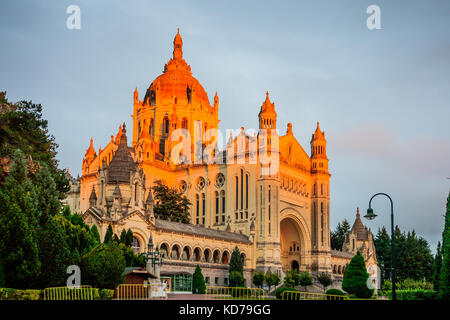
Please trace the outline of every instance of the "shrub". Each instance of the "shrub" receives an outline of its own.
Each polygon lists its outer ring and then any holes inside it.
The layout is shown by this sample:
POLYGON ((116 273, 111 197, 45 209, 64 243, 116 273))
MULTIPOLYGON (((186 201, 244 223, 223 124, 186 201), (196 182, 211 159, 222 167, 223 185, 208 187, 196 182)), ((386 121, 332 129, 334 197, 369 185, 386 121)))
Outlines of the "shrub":
POLYGON ((0 288, 0 300, 38 300, 40 299, 42 294, 42 290, 36 290, 28 289, 24 290, 7 288, 0 288))
POLYGON ((102 289, 100 290, 99 291, 99 296, 101 300, 109 300, 113 299, 115 291, 116 290, 108 289, 102 289))
POLYGON ((326 294, 333 295, 344 295, 342 296, 347 295, 344 292, 338 289, 330 289, 326 291, 326 294))
MULTIPOLYGON (((432 290, 416 289, 411 289, 407 290, 396 290, 397 300, 438 300, 438 294, 437 292, 432 290)), ((388 291, 387 294, 390 300, 391 298, 392 300, 392 291, 388 291)))
POLYGON ((364 259, 359 251, 352 259, 346 270, 343 281, 342 287, 347 293, 356 295, 359 298, 370 298, 373 294, 374 290, 367 287, 367 282, 369 275, 367 272, 365 264, 364 259))
POLYGON ((326 273, 321 273, 318 278, 318 281, 323 287, 325 291, 326 287, 330 286, 332 283, 333 282, 330 275, 326 273))
POLYGON ((120 248, 116 245, 112 244, 100 244, 90 252, 82 257, 80 265, 83 277, 82 279, 83 284, 87 284, 97 288, 102 288, 113 289, 123 282, 123 278, 122 274, 125 268, 125 259, 120 248))
POLYGON ((275 295, 277 298, 278 299, 282 299, 282 293, 286 291, 294 291, 298 292, 299 291, 290 287, 281 287, 275 290, 275 295))

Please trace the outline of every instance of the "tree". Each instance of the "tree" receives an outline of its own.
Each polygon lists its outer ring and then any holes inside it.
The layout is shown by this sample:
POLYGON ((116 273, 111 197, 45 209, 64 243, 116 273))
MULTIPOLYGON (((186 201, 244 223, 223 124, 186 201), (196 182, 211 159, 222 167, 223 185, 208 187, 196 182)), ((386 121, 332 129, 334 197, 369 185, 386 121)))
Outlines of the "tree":
POLYGON ((369 277, 365 264, 364 259, 359 251, 352 259, 345 272, 344 278, 342 284, 343 290, 350 294, 355 294, 359 298, 370 298, 373 294, 373 289, 369 289, 367 285, 367 280, 369 277))
POLYGON ((446 300, 450 300, 450 191, 447 200, 447 209, 446 211, 444 228, 442 240, 442 265, 441 269, 440 274, 439 294, 442 299, 446 300))
POLYGON ((243 287, 244 285, 244 279, 243 274, 237 271, 231 271, 229 277, 229 287, 243 287))
POLYGON ((335 231, 331 232, 330 239, 331 241, 330 246, 331 244, 331 249, 338 250, 342 250, 343 245, 348 235, 350 230, 350 225, 349 223, 345 218, 342 223, 343 224, 339 223, 338 224, 335 231))
POLYGON ((204 294, 206 291, 206 286, 203 274, 199 265, 197 265, 193 276, 192 285, 192 293, 197 294, 204 294))
POLYGON ((41 231, 39 235, 39 256, 41 264, 41 270, 38 283, 41 288, 48 287, 53 287, 64 286, 66 283, 67 275, 66 271, 68 266, 72 264, 70 259, 72 258, 66 239, 66 235, 55 217, 46 220, 44 225, 41 226, 41 231))
POLYGON ((106 232, 105 235, 103 243, 109 243, 113 241, 113 235, 114 235, 111 225, 109 224, 106 232))
POLYGON ((379 267, 381 271, 381 283, 384 283, 385 280, 391 279, 391 240, 389 235, 385 227, 383 225, 382 229, 379 229, 375 238, 374 239, 374 243, 376 250, 376 254, 379 267))
POLYGON ((133 237, 133 233, 130 228, 129 230, 128 228, 128 230, 125 237, 125 244, 128 246, 132 246, 134 235, 133 237))
POLYGON ((127 231, 124 229, 122 229, 120 236, 120 243, 127 245, 126 244, 126 239, 127 231))
POLYGON ((233 271, 237 271, 243 273, 243 261, 242 256, 238 247, 236 245, 231 255, 230 263, 229 265, 229 269, 230 273, 233 271))
MULTIPOLYGON (((21 149, 26 158, 31 157, 33 164, 37 164, 41 165, 46 164, 53 179, 60 199, 64 199, 66 192, 70 189, 68 180, 65 177, 65 171, 57 168, 58 162, 55 157, 58 145, 55 142, 55 138, 48 133, 48 121, 42 118, 42 105, 33 103, 30 101, 21 101, 14 104, 7 101, 5 92, 1 92, 0 105, 0 158, 7 157, 11 157, 16 149, 21 149)), ((0 174, 0 185, 6 175, 0 174)))
POLYGON ((299 285, 300 283, 300 275, 298 271, 299 270, 293 269, 286 274, 284 278, 284 282, 285 286, 293 288, 294 287, 299 285))
POLYGON ((266 272, 264 279, 265 277, 265 281, 269 288, 269 293, 271 288, 273 286, 279 285, 280 279, 277 273, 272 273, 270 269, 266 272))
POLYGON ((254 273, 252 277, 252 282, 256 287, 261 288, 263 285, 265 280, 265 276, 263 272, 260 272, 258 271, 254 273))
POLYGON ((240 252, 238 247, 236 245, 231 255, 231 257, 229 265, 229 273, 230 277, 229 284, 230 287, 240 287, 244 286, 243 267, 243 260, 240 252), (240 275, 239 277, 235 274, 239 273, 240 275))
POLYGON ((187 197, 181 192, 176 188, 170 188, 164 184, 161 180, 155 180, 155 186, 152 187, 154 199, 155 199, 154 213, 156 217, 162 220, 167 220, 189 224, 190 222, 189 207, 191 203, 187 197))
POLYGON ((100 240, 100 235, 98 231, 98 229, 95 224, 93 224, 90 230, 91 236, 95 244, 95 246, 102 242, 100 240))
POLYGON ((111 242, 100 244, 90 252, 84 255, 81 259, 80 265, 82 277, 82 285, 88 285, 97 288, 114 289, 123 282, 124 278, 122 275, 125 269, 125 259, 119 246, 111 242))
POLYGON ((306 271, 299 273, 299 285, 303 286, 305 288, 305 292, 307 286, 312 285, 312 276, 306 271))
POLYGON ((4 276, 6 286, 19 289, 36 287, 36 280, 40 276, 41 264, 39 258, 39 253, 37 229, 39 217, 38 203, 34 186, 28 176, 28 169, 24 154, 19 150, 15 150, 13 157, 13 163, 10 168, 9 174, 0 186, 0 224, 2 229, 0 233, 0 261, 2 261, 2 265, 4 276))
POLYGON ((323 286, 324 290, 324 292, 326 291, 326 287, 330 286, 332 284, 332 280, 330 275, 326 273, 321 273, 318 278, 318 282, 323 286))

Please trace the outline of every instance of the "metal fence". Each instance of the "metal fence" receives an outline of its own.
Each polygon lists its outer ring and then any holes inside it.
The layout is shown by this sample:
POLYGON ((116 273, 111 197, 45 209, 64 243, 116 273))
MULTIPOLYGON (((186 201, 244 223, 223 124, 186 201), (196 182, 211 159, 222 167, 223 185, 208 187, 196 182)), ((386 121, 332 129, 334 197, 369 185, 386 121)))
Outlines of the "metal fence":
POLYGON ((166 284, 162 283, 152 283, 148 284, 122 284, 117 287, 115 293, 115 299, 120 300, 144 300, 163 299, 167 299, 167 289, 166 284))
POLYGON ((225 287, 211 286, 206 288, 205 296, 205 300, 264 300, 264 290, 260 288, 255 288, 233 287, 225 287))
POLYGON ((50 287, 44 289, 44 300, 94 300, 94 296, 92 287, 88 285, 81 285, 83 286, 65 287, 50 287))
POLYGON ((315 293, 302 292, 294 291, 285 291, 281 293, 281 296, 282 300, 346 300, 350 299, 346 296, 338 295, 334 295, 315 293))

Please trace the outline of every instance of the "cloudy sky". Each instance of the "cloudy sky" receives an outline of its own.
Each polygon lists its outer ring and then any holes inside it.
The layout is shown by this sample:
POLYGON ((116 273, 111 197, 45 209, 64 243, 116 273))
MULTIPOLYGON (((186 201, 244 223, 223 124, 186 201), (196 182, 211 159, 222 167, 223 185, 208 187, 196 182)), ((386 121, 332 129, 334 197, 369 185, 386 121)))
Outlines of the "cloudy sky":
MULTIPOLYGON (((294 134, 309 154, 309 140, 318 120, 327 137, 331 175, 331 214, 332 228, 345 217, 353 223, 357 206, 366 211, 370 196, 377 192, 388 192, 394 200, 395 220, 402 230, 415 230, 430 242, 433 252, 442 232, 446 200, 449 190, 450 178, 450 1, 177 1, 43 1, 2 0, 0 4, 0 90, 6 90, 9 101, 25 99, 42 104, 51 131, 59 145, 60 167, 69 167, 73 175, 81 174, 81 160, 92 136, 95 148, 104 147, 123 121, 131 128, 132 95, 136 86, 142 95, 172 55, 172 42, 178 26, 184 41, 184 57, 191 66, 194 76, 202 83, 212 102, 215 91, 220 95, 220 129, 256 128, 258 112, 267 90, 275 103, 280 131, 284 133, 288 122, 292 122, 294 134), (70 30, 66 27, 67 7, 73 4, 81 8, 81 30, 70 30), (368 5, 377 4, 381 10, 381 30, 369 30, 366 25, 368 5)), ((372 203, 379 216, 376 220, 363 222, 375 232, 382 224, 390 228, 389 201, 380 197, 372 203)))

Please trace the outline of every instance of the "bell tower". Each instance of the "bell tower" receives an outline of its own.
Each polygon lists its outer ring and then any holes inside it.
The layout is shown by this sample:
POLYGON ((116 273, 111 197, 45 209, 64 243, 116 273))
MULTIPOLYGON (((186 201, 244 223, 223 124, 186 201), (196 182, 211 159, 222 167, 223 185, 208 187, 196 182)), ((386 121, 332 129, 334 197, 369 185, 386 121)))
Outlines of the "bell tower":
POLYGON ((280 258, 281 252, 280 239, 279 194, 280 190, 279 167, 278 136, 276 128, 276 123, 277 115, 275 111, 275 105, 270 101, 268 92, 266 92, 266 98, 262 105, 258 116, 259 120, 258 146, 259 152, 257 187, 256 226, 254 229, 256 241, 256 269, 266 272, 269 268, 272 272, 281 272, 281 262, 280 258))
POLYGON ((330 254, 323 254, 330 251, 330 218, 329 205, 330 201, 329 194, 329 185, 330 175, 328 169, 328 159, 326 153, 326 147, 327 143, 325 137, 325 132, 320 130, 319 123, 317 121, 317 127, 311 139, 311 174, 312 180, 311 203, 311 244, 313 260, 314 271, 321 272, 329 272, 330 264, 330 254))

